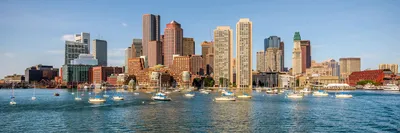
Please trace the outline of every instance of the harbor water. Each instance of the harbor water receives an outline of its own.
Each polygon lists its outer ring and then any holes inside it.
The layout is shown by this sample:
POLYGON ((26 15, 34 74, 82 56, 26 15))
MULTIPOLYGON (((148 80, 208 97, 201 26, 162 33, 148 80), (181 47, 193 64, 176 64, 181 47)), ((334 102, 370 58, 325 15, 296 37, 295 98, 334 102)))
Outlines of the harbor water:
POLYGON ((400 132, 400 92, 368 91, 350 91, 354 98, 344 99, 336 99, 333 92, 327 97, 315 97, 308 95, 301 99, 288 99, 285 94, 277 95, 269 95, 264 92, 252 92, 253 99, 219 102, 212 100, 221 93, 214 92, 208 95, 195 92, 195 98, 185 98, 182 93, 171 93, 172 102, 156 102, 150 99, 151 94, 143 93, 136 95, 132 92, 122 92, 126 100, 116 101, 111 100, 114 91, 106 91, 111 97, 103 104, 88 104, 89 93, 85 92, 81 101, 74 101, 75 94, 71 94, 72 90, 48 89, 36 89, 36 101, 31 100, 33 89, 15 89, 16 105, 9 105, 11 89, 0 89, 0 132, 121 132, 278 132, 364 132, 400 132), (52 94, 59 92, 60 96, 56 97, 52 94))

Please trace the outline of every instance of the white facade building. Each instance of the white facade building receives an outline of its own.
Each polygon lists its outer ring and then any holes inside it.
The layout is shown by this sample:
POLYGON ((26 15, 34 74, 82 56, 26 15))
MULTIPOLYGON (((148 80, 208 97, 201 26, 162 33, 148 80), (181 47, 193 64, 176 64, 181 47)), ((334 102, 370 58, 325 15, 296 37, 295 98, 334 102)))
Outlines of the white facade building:
POLYGON ((237 68, 236 75, 236 83, 238 88, 252 88, 252 22, 247 18, 242 18, 237 22, 236 27, 236 57, 236 70, 237 68))

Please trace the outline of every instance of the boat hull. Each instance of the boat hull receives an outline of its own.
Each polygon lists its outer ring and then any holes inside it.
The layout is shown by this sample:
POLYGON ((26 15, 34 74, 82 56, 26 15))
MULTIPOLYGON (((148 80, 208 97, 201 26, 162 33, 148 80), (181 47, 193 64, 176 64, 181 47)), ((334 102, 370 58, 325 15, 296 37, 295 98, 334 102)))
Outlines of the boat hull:
POLYGON ((242 95, 238 96, 238 98, 252 98, 252 96, 246 95, 242 95))
POLYGON ((334 97, 339 98, 352 98, 352 95, 337 95, 334 97))
POLYGON ((214 99, 217 101, 236 101, 236 98, 230 98, 222 97, 218 97, 214 99))

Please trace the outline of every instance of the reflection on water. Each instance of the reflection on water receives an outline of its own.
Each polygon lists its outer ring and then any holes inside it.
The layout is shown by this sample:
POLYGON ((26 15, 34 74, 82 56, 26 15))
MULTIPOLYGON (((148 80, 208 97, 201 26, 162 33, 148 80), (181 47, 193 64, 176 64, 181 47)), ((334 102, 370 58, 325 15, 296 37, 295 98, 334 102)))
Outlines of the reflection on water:
POLYGON ((33 93, 33 89, 19 89, 15 91, 17 105, 13 106, 9 105, 11 90, 1 89, 0 94, 0 132, 21 132, 25 131, 34 132, 149 132, 274 132, 400 132, 400 92, 364 91, 349 92, 355 97, 350 99, 335 99, 332 92, 330 97, 313 97, 309 95, 301 99, 289 99, 282 95, 266 95, 264 91, 259 93, 249 91, 245 92, 253 95, 253 99, 221 102, 216 102, 212 99, 221 94, 214 92, 208 95, 197 93, 194 98, 185 98, 182 93, 174 93, 170 95, 173 100, 169 102, 158 102, 150 100, 151 95, 143 92, 136 96, 131 92, 120 92, 125 96, 125 101, 112 101, 111 96, 116 92, 112 91, 107 92, 110 96, 105 103, 96 105, 88 103, 88 92, 82 97, 82 101, 76 101, 71 93, 76 91, 37 89, 36 93, 37 101, 30 100, 33 93), (60 93, 59 98, 52 95, 56 92, 60 93))

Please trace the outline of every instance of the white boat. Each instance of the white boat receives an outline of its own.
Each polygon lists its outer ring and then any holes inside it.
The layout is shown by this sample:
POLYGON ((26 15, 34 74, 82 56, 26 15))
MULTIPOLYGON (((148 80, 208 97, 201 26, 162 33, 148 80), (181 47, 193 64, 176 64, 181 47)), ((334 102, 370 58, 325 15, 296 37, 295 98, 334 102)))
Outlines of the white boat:
POLYGON ((297 93, 293 93, 286 96, 289 98, 291 98, 295 99, 299 98, 303 98, 305 96, 302 94, 297 93))
POLYGON ((209 94, 210 92, 205 90, 201 90, 200 93, 205 94, 209 94))
POLYGON ((368 90, 378 90, 378 87, 375 86, 370 83, 369 83, 365 85, 364 85, 363 89, 368 90))
POLYGON ((306 94, 311 93, 313 92, 311 91, 307 88, 302 89, 304 90, 300 90, 300 93, 308 93, 306 94))
POLYGON ((12 94, 11 98, 10 105, 16 105, 16 102, 13 100, 15 99, 14 92, 14 83, 12 83, 12 94))
POLYGON ((326 96, 330 95, 326 92, 321 90, 317 91, 315 91, 313 92, 313 96, 318 96, 316 97, 322 96, 326 96))
POLYGON ((225 95, 228 96, 234 96, 234 93, 229 91, 226 91, 222 93, 225 95))
POLYGON ((79 97, 75 97, 76 102, 77 101, 81 101, 83 99, 79 97))
POLYGON ((124 100, 124 97, 122 96, 113 96, 113 100, 117 101, 122 100, 124 100))
POLYGON ((227 96, 223 96, 219 97, 216 97, 215 100, 218 101, 234 101, 237 99, 235 97, 227 96))
POLYGON ((240 98, 252 98, 252 96, 247 94, 243 94, 236 97, 240 98))
POLYGON ((384 86, 383 85, 383 90, 388 91, 399 91, 400 90, 398 86, 394 84, 388 84, 384 86))
POLYGON ((34 89, 33 87, 34 90, 33 95, 31 99, 34 100, 36 100, 36 87, 34 83, 34 89))
POLYGON ((139 93, 135 92, 134 95, 139 95, 139 93))
POLYGON ((266 91, 267 94, 278 94, 274 92, 275 91, 270 88, 269 87, 266 91))
POLYGON ((166 94, 160 92, 158 93, 157 93, 153 96, 150 98, 157 101, 171 101, 171 97, 170 99, 166 94))
POLYGON ((183 95, 186 97, 194 97, 195 95, 196 94, 188 93, 183 95))
POLYGON ((89 103, 104 103, 106 100, 102 98, 89 98, 89 103))
POLYGON ((166 91, 165 94, 170 94, 171 92, 170 91, 166 91))
POLYGON ((77 87, 75 98, 76 101, 81 101, 82 99, 83 98, 79 97, 79 91, 77 87))
POLYGON ((348 94, 336 94, 335 97, 338 98, 352 98, 352 95, 348 94))

